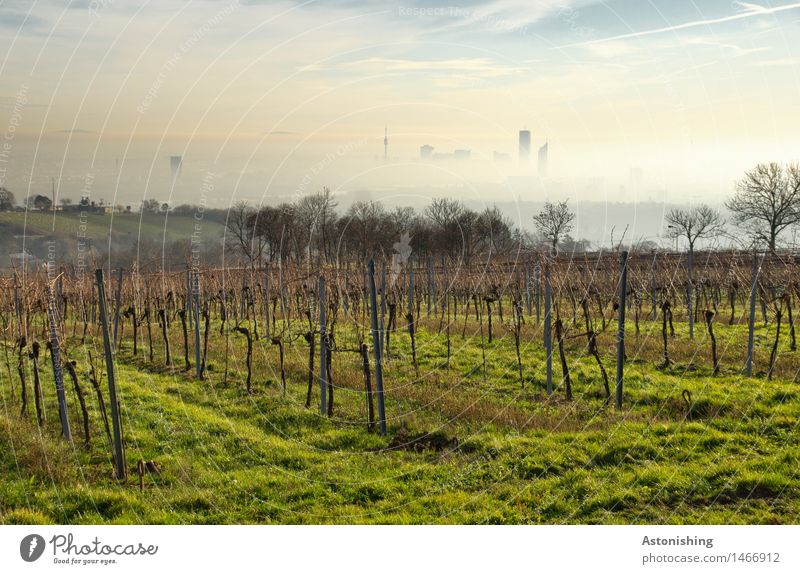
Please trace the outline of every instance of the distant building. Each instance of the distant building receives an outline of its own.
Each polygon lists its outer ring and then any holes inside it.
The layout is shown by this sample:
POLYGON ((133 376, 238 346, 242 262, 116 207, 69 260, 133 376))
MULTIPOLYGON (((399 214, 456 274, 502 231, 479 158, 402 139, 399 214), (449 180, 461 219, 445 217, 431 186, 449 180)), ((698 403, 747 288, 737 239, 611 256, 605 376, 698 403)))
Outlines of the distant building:
POLYGON ((420 158, 424 160, 425 159, 429 159, 433 156, 434 147, 427 144, 420 147, 420 158))
POLYGON ((471 156, 471 150, 461 149, 458 149, 454 150, 454 158, 460 160, 469 160, 471 156))
POLYGON ((180 175, 182 166, 182 156, 170 156, 170 167, 173 180, 180 175))
POLYGON ((8 254, 13 266, 18 267, 23 266, 34 265, 38 264, 39 259, 27 252, 21 252, 17 253, 8 254))
POLYGON ((548 171, 548 144, 547 141, 544 145, 539 148, 538 153, 538 173, 540 178, 546 178, 548 171))
POLYGON ((638 167, 630 169, 630 189, 633 193, 637 193, 642 191, 643 183, 643 169, 638 167))
POLYGON ((495 151, 496 152, 493 152, 494 161, 497 162, 510 162, 512 157, 508 154, 495 151))
POLYGON ((529 130, 519 130, 519 161, 520 165, 528 165, 530 161, 530 154, 531 134, 529 130))

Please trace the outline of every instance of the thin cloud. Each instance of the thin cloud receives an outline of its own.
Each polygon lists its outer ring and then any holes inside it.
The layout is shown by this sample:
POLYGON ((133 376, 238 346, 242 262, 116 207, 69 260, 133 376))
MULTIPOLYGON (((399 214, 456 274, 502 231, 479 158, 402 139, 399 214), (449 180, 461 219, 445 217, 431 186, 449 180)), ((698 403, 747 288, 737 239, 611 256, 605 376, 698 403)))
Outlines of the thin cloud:
POLYGON ((763 16, 800 8, 800 2, 771 7, 766 7, 748 3, 736 2, 744 10, 732 15, 709 19, 691 21, 685 23, 648 30, 639 31, 598 39, 564 45, 556 48, 564 48, 586 46, 603 43, 647 36, 711 25, 745 19, 758 16, 763 16))
POLYGON ((685 43, 692 45, 697 45, 715 47, 731 51, 736 56, 742 56, 754 53, 768 51, 769 47, 758 47, 744 48, 738 45, 728 42, 724 42, 711 39, 701 38, 692 38, 694 39, 685 40, 685 43))
POLYGON ((484 77, 495 77, 509 75, 525 71, 524 68, 499 64, 489 58, 460 58, 436 60, 397 59, 383 58, 370 58, 341 64, 345 68, 366 67, 375 67, 390 72, 436 72, 465 73, 477 75, 484 77))
POLYGON ((763 60, 755 63, 757 65, 763 67, 770 67, 793 66, 800 66, 800 58, 779 58, 767 60, 763 60))

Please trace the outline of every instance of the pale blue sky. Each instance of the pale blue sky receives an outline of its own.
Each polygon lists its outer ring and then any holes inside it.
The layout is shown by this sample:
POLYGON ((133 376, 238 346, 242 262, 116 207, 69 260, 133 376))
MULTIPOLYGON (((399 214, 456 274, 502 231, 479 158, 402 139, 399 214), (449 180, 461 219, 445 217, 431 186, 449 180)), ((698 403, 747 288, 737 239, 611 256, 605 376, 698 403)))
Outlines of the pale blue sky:
POLYGON ((14 166, 4 177, 16 188, 35 189, 56 178, 73 194, 88 171, 113 180, 118 197, 140 196, 166 173, 166 156, 184 154, 187 179, 212 169, 237 193, 261 195, 296 187, 314 171, 311 185, 326 184, 351 190, 372 186, 414 186, 421 181, 447 184, 449 179, 501 181, 526 170, 491 165, 494 150, 516 156, 516 132, 524 126, 532 130, 534 146, 550 140, 552 179, 568 188, 580 189, 580 182, 604 180, 613 197, 619 196, 633 166, 646 170, 647 198, 685 200, 702 191, 719 200, 737 175, 757 161, 797 159, 800 154, 800 45, 800 2, 752 4, 727 0, 685 1, 493 0, 451 4, 432 2, 279 2, 83 0, 69 4, 47 1, 0 1, 0 122, 15 121, 14 166), (373 169, 382 149, 383 126, 389 124, 392 157, 401 162, 418 156, 418 147, 427 142, 443 152, 469 147, 475 161, 455 174, 445 170, 373 169), (313 170, 330 153, 336 160, 313 170))

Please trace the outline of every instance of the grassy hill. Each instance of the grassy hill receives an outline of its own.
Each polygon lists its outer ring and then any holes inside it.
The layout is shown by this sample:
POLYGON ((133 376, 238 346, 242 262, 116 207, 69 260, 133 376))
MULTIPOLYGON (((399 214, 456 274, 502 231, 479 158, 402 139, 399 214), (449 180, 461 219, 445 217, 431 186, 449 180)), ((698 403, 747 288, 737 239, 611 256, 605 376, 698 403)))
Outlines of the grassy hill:
MULTIPOLYGON (((119 248, 129 248, 141 242, 148 242, 168 245, 178 241, 188 244, 197 224, 201 225, 201 237, 208 243, 219 243, 224 226, 210 217, 199 221, 192 215, 183 215, 147 213, 140 217, 138 213, 117 213, 113 214, 89 213, 84 217, 77 211, 63 211, 48 213, 32 212, 0 212, 0 250, 6 253, 16 253, 22 250, 24 237, 25 250, 42 259, 46 252, 45 240, 55 240, 67 254, 76 250, 80 239, 85 237, 86 244, 106 250, 110 241, 119 248)), ((0 266, 9 266, 9 259, 4 257, 0 262, 0 266)))
MULTIPOLYGON (((92 447, 84 450, 74 391, 69 396, 75 447, 60 441, 52 379, 43 367, 47 423, 39 430, 32 412, 20 419, 14 365, 0 369, 0 523, 768 523, 796 523, 800 514, 798 423, 800 419, 800 391, 793 379, 800 359, 782 343, 775 378, 740 376, 746 328, 723 325, 716 327, 724 373, 713 377, 705 357, 708 341, 701 335, 691 343, 680 326, 673 347, 693 360, 658 368, 659 324, 643 321, 641 334, 630 332, 624 409, 606 405, 595 360, 581 352, 585 340, 568 340, 575 401, 565 401, 561 384, 550 398, 544 393, 543 352, 531 325, 524 332, 525 389, 519 384, 512 336, 506 335, 486 345, 487 367, 484 381, 479 334, 472 324, 464 337, 454 333, 452 366, 444 366, 445 340, 432 321, 420 321, 418 345, 421 380, 414 382, 408 337, 399 330, 392 340, 394 356, 385 369, 389 436, 368 433, 359 355, 344 350, 333 354, 333 376, 336 387, 334 417, 319 416, 316 384, 311 409, 305 409, 307 345, 297 342, 287 348, 287 393, 281 388, 276 347, 263 338, 254 342, 253 395, 244 392, 244 338, 232 333, 227 351, 222 337, 212 337, 208 380, 196 381, 183 367, 183 345, 179 331, 172 332, 176 366, 165 368, 162 350, 157 344, 150 364, 145 344, 134 358, 127 334, 118 358, 129 478, 123 485, 115 482, 97 407, 89 385, 82 379, 91 411, 92 447), (139 458, 160 461, 163 477, 147 477, 143 493, 133 472, 139 458), (684 389, 691 391, 691 404, 680 398, 684 389)), ((81 348, 73 337, 69 355, 87 371, 87 351, 103 346, 94 338, 81 348)), ((601 335, 602 357, 613 378, 613 332, 601 335)), ((757 331, 757 365, 765 364, 770 333, 761 326, 757 331)), ((339 349, 352 348, 351 333, 341 331, 338 338, 339 349)))

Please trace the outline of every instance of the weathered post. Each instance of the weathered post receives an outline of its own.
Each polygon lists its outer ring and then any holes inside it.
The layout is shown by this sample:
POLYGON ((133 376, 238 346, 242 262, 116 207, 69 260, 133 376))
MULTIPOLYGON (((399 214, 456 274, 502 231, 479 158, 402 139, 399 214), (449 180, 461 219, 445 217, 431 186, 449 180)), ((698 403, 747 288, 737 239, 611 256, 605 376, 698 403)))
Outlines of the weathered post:
POLYGON ((194 315, 192 307, 194 302, 192 296, 193 291, 192 290, 193 282, 192 273, 192 269, 187 269, 186 280, 186 296, 187 300, 186 305, 186 310, 188 314, 189 318, 189 327, 192 328, 193 324, 194 315))
POLYGON ((745 372, 747 376, 752 376, 752 369, 754 353, 754 332, 756 309, 756 301, 759 270, 760 272, 757 255, 754 251, 752 263, 752 278, 750 298, 749 326, 748 339, 748 347, 745 372))
POLYGON ((371 326, 373 347, 375 362, 375 374, 378 408, 379 424, 381 435, 386 435, 386 422, 383 381, 382 372, 382 343, 381 338, 383 331, 382 326, 379 326, 378 317, 377 296, 376 294, 374 260, 370 260, 368 267, 368 272, 370 295, 371 326))
POLYGON ((438 314, 438 288, 436 278, 436 270, 435 265, 432 264, 431 268, 432 280, 432 285, 431 283, 432 288, 433 304, 434 314, 438 314))
POLYGON ((280 256, 278 264, 279 294, 280 306, 282 318, 286 321, 286 306, 284 286, 283 268, 282 265, 283 258, 280 256))
POLYGON ((689 324, 689 338, 694 339, 694 319, 693 302, 694 295, 693 272, 693 248, 691 245, 688 252, 688 272, 687 301, 689 324))
POLYGON ((419 369, 416 358, 415 326, 414 317, 414 303, 415 293, 412 255, 410 254, 407 260, 408 276, 408 313, 407 315, 408 329, 411 341, 412 363, 414 367, 417 381, 419 378, 419 369))
POLYGON ((62 436, 66 441, 71 441, 71 434, 67 410, 64 387, 62 366, 61 362, 57 328, 58 322, 58 315, 55 297, 52 291, 52 286, 48 286, 48 311, 52 365, 57 393, 60 419, 62 430, 62 436))
POLYGON ((386 268, 384 263, 381 268, 381 285, 380 287, 381 295, 379 323, 380 331, 380 343, 381 357, 383 356, 384 346, 384 339, 385 335, 384 328, 384 320, 386 309, 386 268))
POLYGON ((192 308, 194 319, 195 343, 196 375, 198 379, 202 378, 201 344, 200 336, 199 297, 199 272, 195 270, 194 273, 192 295, 192 308))
POLYGON ((538 264, 535 269, 535 296, 536 318, 536 325, 540 324, 541 312, 541 268, 538 264))
MULTIPOLYGON (((547 394, 551 395, 553 391, 552 376, 552 348, 551 325, 551 293, 550 270, 549 266, 545 266, 544 307, 544 342, 546 354, 546 382, 547 394)), ((538 319, 538 303, 537 305, 537 321, 538 319)))
POLYGON ((21 307, 19 295, 19 286, 17 282, 17 278, 15 274, 14 289, 14 297, 15 315, 17 319, 21 324, 21 307))
POLYGON ((267 339, 271 339, 270 330, 270 299, 269 294, 270 280, 269 275, 270 267, 268 264, 265 268, 265 275, 264 294, 263 294, 265 310, 265 335, 267 339))
POLYGON ((427 263, 428 286, 427 309, 427 317, 430 318, 431 310, 432 306, 433 292, 433 272, 432 263, 430 258, 428 258, 427 263))
POLYGON ((119 405, 117 397, 114 364, 114 358, 109 330, 103 273, 102 269, 96 269, 96 276, 98 295, 98 302, 100 313, 100 319, 104 343, 104 350, 111 407, 113 430, 114 459, 116 471, 116 478, 121 481, 125 479, 126 473, 126 466, 122 441, 122 432, 119 405))
POLYGON ((525 295, 526 307, 527 315, 530 317, 532 313, 532 281, 530 267, 526 266, 525 271, 525 279, 526 283, 525 290, 525 295))
POLYGON ((622 409, 624 368, 625 354, 625 317, 626 305, 627 283, 627 268, 628 252, 623 250, 620 254, 620 265, 621 273, 619 287, 619 294, 617 349, 616 384, 616 408, 622 409))
POLYGON ((320 343, 320 412, 323 416, 327 414, 327 352, 326 329, 326 306, 325 283, 324 277, 320 276, 319 281, 318 293, 319 303, 319 321, 320 343))
POLYGON ((115 352, 118 347, 118 329, 120 313, 121 297, 121 289, 123 273, 121 266, 118 270, 118 274, 115 298, 115 312, 113 332, 113 341, 115 352))
POLYGON ((652 264, 651 265, 651 295, 652 315, 652 319, 654 322, 657 318, 657 291, 656 268, 656 261, 657 253, 658 252, 654 251, 652 264))
POLYGON ((244 321, 246 317, 247 305, 246 298, 246 294, 248 287, 248 285, 245 272, 242 276, 242 282, 241 291, 239 320, 244 321))

